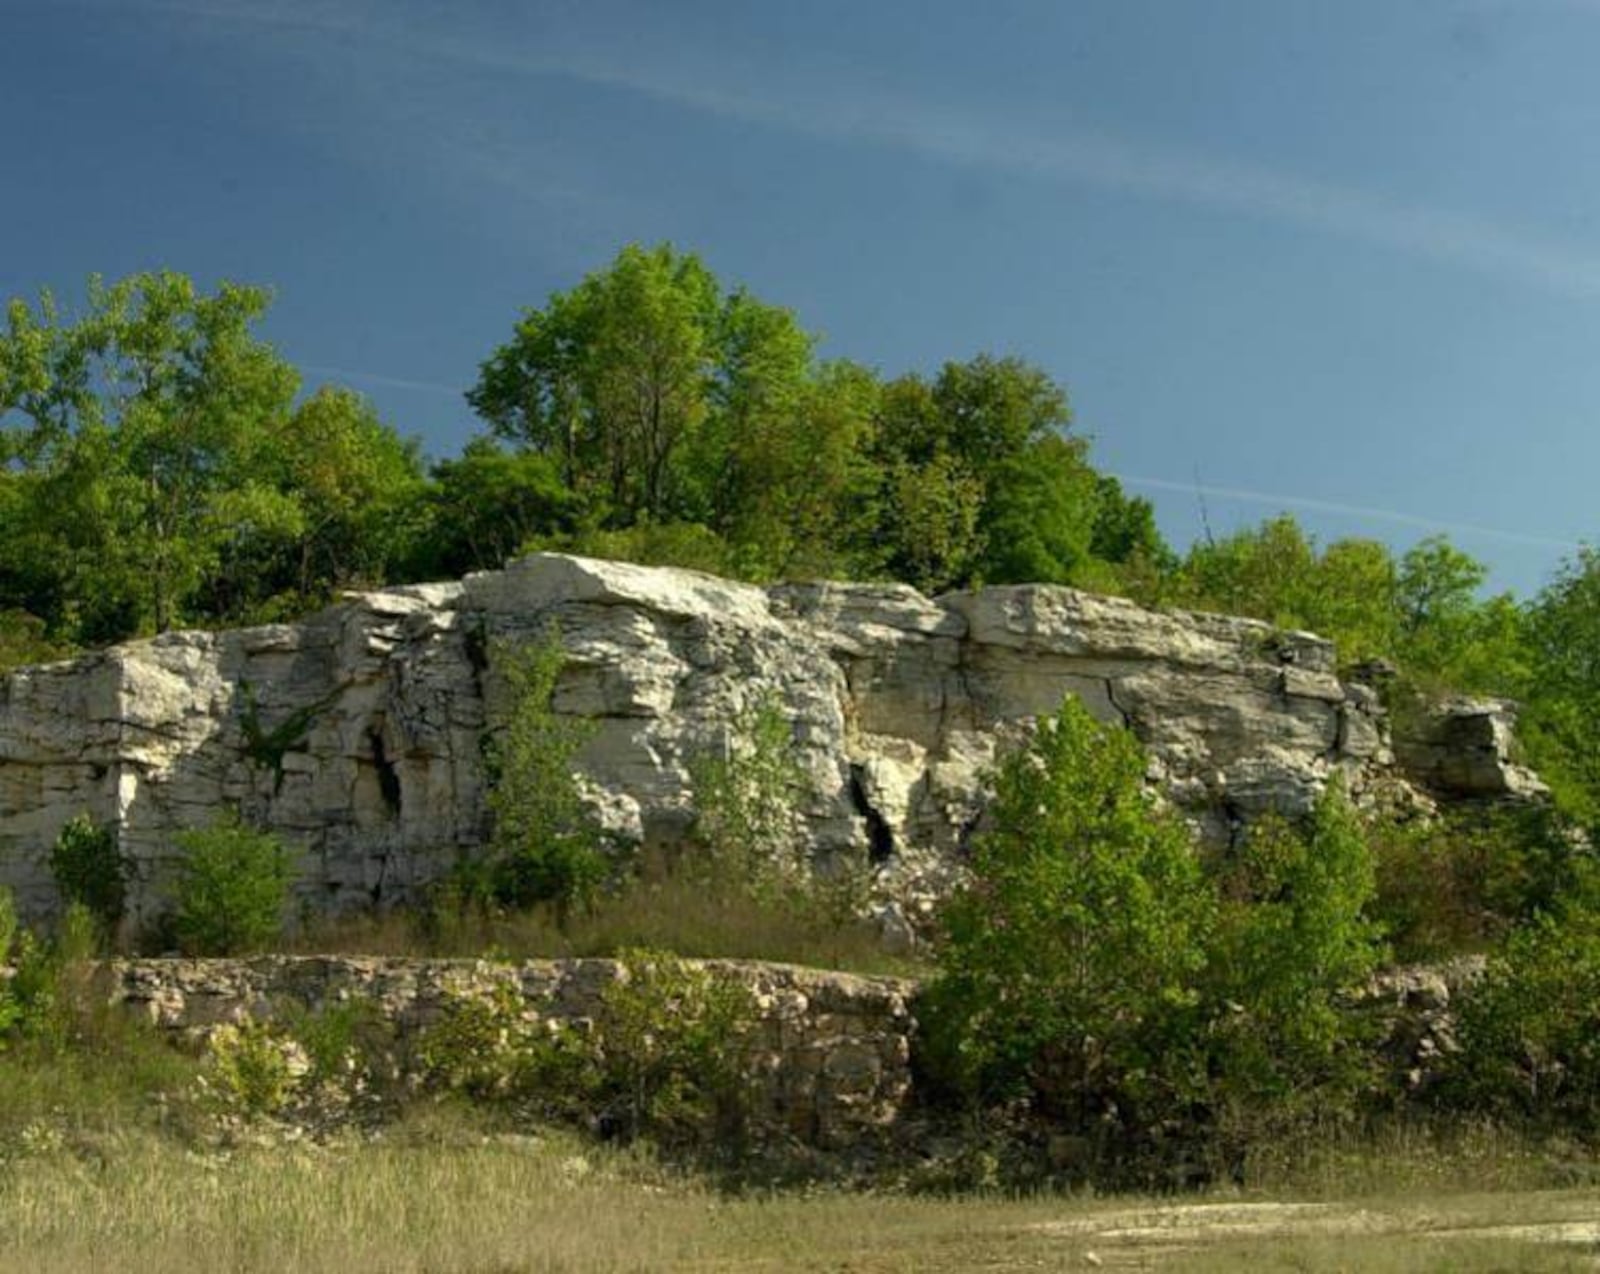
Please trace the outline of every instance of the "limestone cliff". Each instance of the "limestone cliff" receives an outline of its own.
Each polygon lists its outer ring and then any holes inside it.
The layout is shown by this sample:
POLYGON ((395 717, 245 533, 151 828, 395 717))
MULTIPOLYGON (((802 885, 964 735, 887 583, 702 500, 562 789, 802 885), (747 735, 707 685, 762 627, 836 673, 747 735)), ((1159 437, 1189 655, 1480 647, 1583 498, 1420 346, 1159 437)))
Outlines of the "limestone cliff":
MULTIPOLYGON (((496 642, 540 639, 554 624, 571 659, 557 687, 556 708, 596 722, 581 763, 598 812, 623 838, 646 843, 677 840, 692 821, 691 758, 722 746, 738 708, 770 693, 788 711, 811 786, 805 826, 815 849, 899 864, 946 861, 957 853, 982 812, 982 774, 1008 736, 1073 693, 1102 718, 1126 723, 1150 749, 1153 779, 1214 839, 1263 809, 1304 810, 1335 771, 1360 798, 1406 787, 1376 692, 1338 679, 1329 642, 1244 619, 1145 608, 1056 586, 1004 586, 930 599, 905 586, 825 583, 753 587, 691 572, 539 554, 464 581, 356 594, 301 623, 215 633, 176 633, 9 675, 0 690, 0 882, 16 887, 26 912, 46 911, 56 903, 44 859, 61 823, 82 811, 115 825, 139 869, 135 903, 147 910, 163 893, 173 833, 235 805, 299 848, 302 899, 316 909, 401 899, 484 837, 482 738, 503 694, 489 659, 496 642)), ((1455 781, 1470 795, 1518 794, 1531 780, 1508 761, 1509 734, 1495 705, 1466 705, 1478 726, 1456 727, 1448 711, 1408 748, 1422 785, 1448 796, 1455 781)))

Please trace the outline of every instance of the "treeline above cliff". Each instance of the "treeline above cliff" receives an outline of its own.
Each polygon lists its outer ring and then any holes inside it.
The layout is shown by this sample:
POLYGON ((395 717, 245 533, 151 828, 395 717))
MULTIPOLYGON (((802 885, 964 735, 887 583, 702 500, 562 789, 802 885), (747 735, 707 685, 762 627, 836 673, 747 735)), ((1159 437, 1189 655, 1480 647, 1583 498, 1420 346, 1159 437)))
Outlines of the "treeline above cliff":
POLYGON ((1509 694, 1525 701, 1528 749, 1567 805, 1588 818, 1600 809, 1600 770, 1588 745, 1600 716, 1600 557, 1580 552, 1532 602, 1481 595, 1484 566, 1435 537, 1397 558, 1383 543, 1353 538, 1319 546, 1287 515, 1177 555, 1157 532, 1151 506, 1093 467, 1061 386, 1022 360, 985 355, 891 378, 847 359, 825 360, 791 311, 721 283, 693 254, 629 246, 608 266, 523 313, 506 342, 488 354, 467 397, 486 427, 458 456, 431 463, 359 394, 337 387, 302 396, 299 374, 257 334, 269 293, 228 283, 207 295, 178 273, 152 273, 90 286, 81 310, 68 315, 51 296, 10 302, 0 342, 0 606, 5 663, 22 662, 180 626, 230 625, 294 617, 344 589, 452 577, 539 547, 694 568, 756 580, 790 577, 893 578, 932 592, 984 583, 1053 582, 1132 596, 1143 602, 1240 613, 1333 636, 1346 660, 1390 659, 1409 684, 1509 694))

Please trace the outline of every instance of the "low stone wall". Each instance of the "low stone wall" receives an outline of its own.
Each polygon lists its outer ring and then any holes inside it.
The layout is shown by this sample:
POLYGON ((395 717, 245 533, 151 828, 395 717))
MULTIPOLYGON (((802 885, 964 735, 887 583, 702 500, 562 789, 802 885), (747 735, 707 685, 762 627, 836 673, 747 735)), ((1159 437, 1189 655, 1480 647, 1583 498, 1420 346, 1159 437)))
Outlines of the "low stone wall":
MULTIPOLYGON (((626 974, 620 962, 600 959, 495 963, 485 961, 312 956, 267 956, 243 960, 155 959, 116 961, 108 965, 109 996, 168 1032, 200 1034, 215 1026, 244 1019, 269 1020, 294 1004, 307 1008, 357 999, 373 1004, 403 1039, 441 1017, 453 998, 511 986, 544 1016, 572 1023, 597 1016, 605 989, 626 974)), ((899 1117, 910 1097, 913 982, 741 960, 688 962, 738 981, 752 991, 760 1018, 751 1064, 759 1078, 758 1122, 811 1144, 828 1149, 853 1144, 888 1127, 899 1117)))

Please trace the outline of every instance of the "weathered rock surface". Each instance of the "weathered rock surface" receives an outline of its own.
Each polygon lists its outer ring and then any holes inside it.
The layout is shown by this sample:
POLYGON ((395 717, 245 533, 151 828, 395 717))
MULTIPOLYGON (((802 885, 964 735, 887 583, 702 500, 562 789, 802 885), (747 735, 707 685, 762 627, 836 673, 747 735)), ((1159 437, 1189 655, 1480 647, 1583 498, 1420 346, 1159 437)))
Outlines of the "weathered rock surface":
POLYGON ((1446 799, 1528 800, 1546 796, 1549 791, 1538 775, 1515 760, 1515 705, 1506 700, 1486 698, 1451 698, 1429 706, 1414 720, 1407 720, 1395 729, 1395 754, 1413 781, 1446 799))
MULTIPOLYGON (((592 1021, 602 1013, 604 991, 627 972, 613 960, 531 961, 515 965, 481 961, 268 956, 247 960, 139 960, 114 962, 106 968, 109 997, 168 1033, 195 1036, 227 1023, 273 1020, 292 1008, 311 1009, 352 1001, 368 1005, 405 1040, 441 1017, 454 998, 486 996, 504 986, 516 992, 543 1019, 568 1023, 592 1021)), ((901 1114, 911 1094, 912 982, 757 962, 690 961, 749 988, 758 1017, 748 1068, 757 1081, 755 1113, 760 1126, 826 1149, 849 1146, 892 1124, 901 1114)))
MULTIPOLYGON (((556 691, 557 710, 592 719, 596 731, 579 759, 597 810, 622 839, 649 844, 678 840, 693 819, 692 759, 724 745, 739 709, 771 695, 789 716, 811 787, 804 823, 814 851, 902 865, 949 862, 976 827, 983 805, 982 775, 1006 740, 1074 693, 1102 718, 1127 724, 1151 750, 1153 779, 1214 839, 1263 810, 1302 811, 1337 771, 1359 797, 1397 781, 1387 724, 1375 691, 1337 679, 1331 643, 1245 619, 1149 609, 1060 587, 1009 586, 928 599, 906 586, 816 583, 759 588, 690 572, 538 554, 465 581, 358 594, 301 623, 224 632, 168 634, 70 662, 20 670, 0 682, 0 882, 16 887, 27 912, 56 905, 44 859, 61 823, 80 812, 115 825, 138 868, 134 905, 147 913, 159 906, 172 868, 172 834, 231 807, 283 834, 299 853, 301 901, 315 910, 400 899, 480 843, 486 831, 482 743, 506 693, 492 666, 497 643, 540 639, 555 626, 570 658, 556 691)), ((1448 731, 1421 762, 1429 776, 1482 791, 1519 784, 1493 725, 1494 749, 1448 731)))

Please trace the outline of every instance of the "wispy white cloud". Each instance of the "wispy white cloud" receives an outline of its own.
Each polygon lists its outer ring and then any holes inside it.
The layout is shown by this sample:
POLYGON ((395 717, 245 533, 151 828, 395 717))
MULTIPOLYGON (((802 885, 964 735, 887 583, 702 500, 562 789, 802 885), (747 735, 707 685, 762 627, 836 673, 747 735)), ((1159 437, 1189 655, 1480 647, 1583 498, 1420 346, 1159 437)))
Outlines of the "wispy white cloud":
POLYGON ((965 167, 1077 184, 1230 212, 1380 246, 1556 293, 1588 299, 1600 296, 1600 246, 1556 240, 1458 210, 1413 203, 1372 191, 1146 141, 1131 141, 1061 120, 1044 131, 1026 121, 986 117, 982 112, 832 83, 819 85, 768 79, 758 87, 739 86, 714 67, 665 59, 624 65, 590 55, 557 57, 452 38, 427 43, 431 52, 488 69, 567 78, 638 93, 672 105, 812 136, 899 149, 965 167))
POLYGON ((335 366, 305 363, 298 363, 300 370, 319 376, 362 384, 371 384, 394 388, 459 397, 463 392, 462 387, 438 382, 407 379, 374 372, 335 366))
POLYGON ((444 59, 480 70, 564 79, 638 94, 675 107, 833 141, 891 148, 967 168, 1084 186, 1234 214, 1364 243, 1564 296, 1600 298, 1600 244, 1558 239, 1465 211, 1410 201, 1385 193, 1146 140, 1120 137, 1065 119, 1039 123, 991 113, 979 105, 955 106, 832 80, 820 82, 766 68, 741 70, 663 41, 633 47, 650 51, 630 56, 549 42, 529 48, 509 26, 494 39, 462 34, 463 23, 431 27, 391 7, 346 0, 312 6, 283 0, 239 3, 223 0, 143 0, 151 8, 188 16, 312 33, 357 32, 364 44, 434 62, 444 59))
POLYGON ((1433 518, 1408 512, 1365 505, 1290 494, 1264 492, 1247 489, 1119 473, 1114 475, 1127 486, 1271 506, 1280 509, 1295 509, 1398 524, 1436 533, 1446 532, 1569 552, 1580 548, 1578 541, 1464 522, 1433 518))
MULTIPOLYGON (((1600 296, 1600 247, 1554 240, 1461 211, 1411 203, 1358 187, 1327 182, 1145 141, 1133 142, 1063 122, 1043 132, 1022 121, 990 119, 904 98, 825 91, 812 96, 750 94, 680 78, 656 67, 628 68, 577 64, 558 68, 532 63, 529 72, 567 74, 586 81, 631 89, 678 105, 807 134, 893 147, 968 167, 1089 186, 1229 212, 1381 246, 1559 294, 1588 299, 1600 296)), ((485 63, 511 67, 519 60, 514 52, 475 49, 469 55, 485 63)))
MULTIPOLYGON (((287 29, 332 32, 352 32, 371 28, 371 11, 369 6, 334 0, 330 3, 312 4, 279 3, 274 0, 245 0, 241 3, 230 3, 226 0, 137 0, 138 5, 146 11, 259 26, 275 26, 287 29)), ((91 5, 98 5, 100 0, 90 0, 91 5)))

